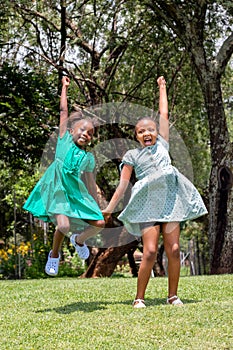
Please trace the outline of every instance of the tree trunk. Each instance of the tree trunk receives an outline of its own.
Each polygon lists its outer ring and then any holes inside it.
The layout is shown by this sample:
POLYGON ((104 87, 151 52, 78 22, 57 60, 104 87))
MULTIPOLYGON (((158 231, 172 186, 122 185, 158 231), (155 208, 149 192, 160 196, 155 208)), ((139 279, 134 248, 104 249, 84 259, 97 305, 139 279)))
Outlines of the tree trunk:
MULTIPOLYGON (((233 228, 233 209, 232 205, 233 201, 232 180, 232 168, 228 167, 224 161, 221 165, 212 168, 210 183, 210 215, 209 234, 211 251, 210 254, 210 273, 214 274, 233 273, 233 234, 232 236, 233 228)), ((232 163, 232 153, 227 155, 232 163)))
POLYGON ((103 248, 99 248, 96 255, 93 257, 87 269, 81 277, 86 277, 86 278, 90 277, 94 278, 99 277, 110 277, 113 273, 120 259, 132 249, 136 249, 138 244, 138 240, 134 240, 126 245, 117 247, 103 248))
POLYGON ((164 244, 161 244, 161 245, 158 249, 156 260, 154 265, 153 268, 154 277, 164 277, 165 275, 165 269, 163 265, 163 258, 164 248, 164 244))
POLYGON ((210 251, 210 274, 233 273, 233 268, 233 207, 232 209, 233 197, 232 183, 233 159, 232 145, 230 142, 226 122, 221 93, 220 82, 215 76, 212 80, 209 75, 208 81, 202 87, 204 93, 208 116, 210 129, 211 154, 212 160, 212 167, 209 186, 209 229, 210 251))
MULTIPOLYGON (((202 90, 208 117, 210 135, 211 155, 211 160, 212 166, 209 184, 209 231, 210 253, 210 274, 233 273, 233 229, 232 225, 233 221, 233 214, 232 207, 233 199, 232 182, 233 160, 232 144, 230 142, 223 102, 221 87, 221 78, 225 67, 230 57, 230 53, 232 50, 232 45, 229 39, 228 48, 226 45, 216 59, 217 63, 213 60, 208 60, 201 35, 197 22, 191 28, 187 27, 188 34, 186 39, 189 37, 191 45, 187 47, 202 90)), ((201 16, 204 18, 205 9, 201 16)))
POLYGON ((135 247, 133 247, 127 252, 129 264, 130 265, 131 273, 133 277, 138 277, 138 267, 135 261, 134 257, 134 253, 137 248, 137 246, 135 247))

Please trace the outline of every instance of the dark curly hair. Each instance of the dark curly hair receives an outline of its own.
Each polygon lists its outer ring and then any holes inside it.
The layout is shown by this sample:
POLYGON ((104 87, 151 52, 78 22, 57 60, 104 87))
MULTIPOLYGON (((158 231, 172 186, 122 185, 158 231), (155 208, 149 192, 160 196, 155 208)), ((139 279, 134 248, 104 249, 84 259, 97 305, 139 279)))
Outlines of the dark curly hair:
POLYGON ((136 140, 137 142, 136 135, 136 128, 138 123, 143 120, 150 120, 154 122, 156 126, 157 131, 159 134, 159 125, 158 121, 154 118, 150 116, 143 116, 145 117, 140 117, 137 121, 135 125, 134 134, 134 140, 136 140))

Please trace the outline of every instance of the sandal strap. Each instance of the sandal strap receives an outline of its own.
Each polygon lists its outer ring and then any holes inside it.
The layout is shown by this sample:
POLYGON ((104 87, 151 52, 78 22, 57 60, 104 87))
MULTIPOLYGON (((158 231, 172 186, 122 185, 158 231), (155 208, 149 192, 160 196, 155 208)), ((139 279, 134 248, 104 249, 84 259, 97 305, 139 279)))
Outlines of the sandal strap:
POLYGON ((168 304, 177 305, 183 305, 183 303, 180 299, 180 298, 175 295, 169 298, 167 298, 167 302, 168 304), (175 299, 174 300, 174 301, 171 300, 175 299), (171 303, 169 302, 172 301, 171 303))
POLYGON ((135 303, 143 302, 141 303, 145 304, 145 303, 144 299, 137 298, 139 299, 135 299, 133 302, 133 305, 135 305, 135 303))

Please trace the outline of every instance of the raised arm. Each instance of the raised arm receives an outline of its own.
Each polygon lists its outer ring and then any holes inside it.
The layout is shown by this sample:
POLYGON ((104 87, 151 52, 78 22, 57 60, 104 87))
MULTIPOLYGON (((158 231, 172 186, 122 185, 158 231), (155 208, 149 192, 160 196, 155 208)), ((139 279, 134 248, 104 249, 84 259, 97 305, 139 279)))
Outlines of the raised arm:
POLYGON ((160 115, 159 126, 159 134, 167 141, 169 141, 169 129, 168 110, 168 104, 166 86, 166 82, 163 76, 162 76, 158 78, 157 81, 159 88, 159 111, 160 115))
POLYGON ((63 137, 67 129, 68 117, 68 112, 67 93, 68 87, 70 83, 70 79, 66 76, 63 76, 62 81, 62 89, 60 99, 60 123, 59 127, 60 127, 59 133, 60 137, 63 137))
POLYGON ((114 193, 107 207, 103 210, 103 214, 106 219, 107 219, 114 210, 118 204, 119 202, 123 197, 128 186, 130 179, 132 173, 133 167, 129 165, 124 165, 122 170, 119 184, 114 193))

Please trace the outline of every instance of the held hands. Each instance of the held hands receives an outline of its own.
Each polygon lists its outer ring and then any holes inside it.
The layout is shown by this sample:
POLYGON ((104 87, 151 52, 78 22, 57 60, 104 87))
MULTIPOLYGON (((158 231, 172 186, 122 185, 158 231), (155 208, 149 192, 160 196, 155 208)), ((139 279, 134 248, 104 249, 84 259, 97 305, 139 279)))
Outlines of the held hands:
POLYGON ((166 81, 164 77, 162 76, 160 76, 157 80, 158 86, 161 87, 166 87, 166 81))
POLYGON ((111 213, 107 212, 104 210, 102 210, 102 213, 104 217, 105 222, 108 223, 111 219, 111 213))
POLYGON ((68 87, 70 83, 70 80, 68 76, 63 76, 62 79, 62 85, 68 87))

